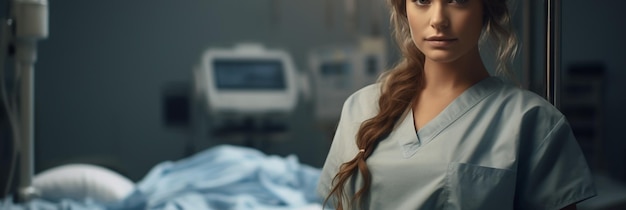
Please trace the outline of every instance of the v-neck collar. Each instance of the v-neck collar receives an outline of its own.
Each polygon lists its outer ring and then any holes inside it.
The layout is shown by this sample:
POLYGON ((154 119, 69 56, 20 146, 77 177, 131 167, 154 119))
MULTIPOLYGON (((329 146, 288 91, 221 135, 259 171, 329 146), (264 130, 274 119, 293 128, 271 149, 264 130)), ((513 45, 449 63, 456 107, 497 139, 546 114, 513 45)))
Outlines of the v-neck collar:
POLYGON ((456 98, 442 111, 438 115, 416 132, 414 125, 414 121, 412 109, 409 107, 406 113, 395 131, 390 134, 389 139, 397 139, 400 147, 402 148, 404 157, 407 158, 413 156, 420 147, 428 143, 438 136, 442 131, 453 123, 468 111, 485 98, 496 90, 496 86, 500 85, 502 81, 496 77, 489 77, 480 81, 469 88, 456 98))

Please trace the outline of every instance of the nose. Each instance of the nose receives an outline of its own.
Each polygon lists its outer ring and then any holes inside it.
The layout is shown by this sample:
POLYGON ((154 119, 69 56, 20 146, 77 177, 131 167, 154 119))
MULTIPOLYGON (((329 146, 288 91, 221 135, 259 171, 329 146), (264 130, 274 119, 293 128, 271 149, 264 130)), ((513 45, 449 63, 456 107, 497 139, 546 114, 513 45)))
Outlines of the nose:
MULTIPOLYGON (((445 3, 441 3, 437 4, 433 4, 431 7, 431 19, 430 26, 438 30, 442 30, 448 27, 449 27, 449 19, 447 13, 445 9, 445 3)), ((444 1, 439 1, 442 2, 444 1)))

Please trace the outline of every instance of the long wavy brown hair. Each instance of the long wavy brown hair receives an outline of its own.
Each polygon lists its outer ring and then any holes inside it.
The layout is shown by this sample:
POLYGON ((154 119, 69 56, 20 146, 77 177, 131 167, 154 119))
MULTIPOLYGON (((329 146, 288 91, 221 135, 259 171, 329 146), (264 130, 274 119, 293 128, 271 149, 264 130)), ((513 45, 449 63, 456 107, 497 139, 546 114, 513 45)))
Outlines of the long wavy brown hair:
MULTIPOLYGON (((398 64, 381 75, 379 79, 381 83, 381 94, 378 102, 379 110, 376 116, 363 122, 356 135, 356 147, 365 151, 360 152, 351 160, 341 165, 339 171, 333 179, 331 191, 324 201, 324 207, 329 200, 334 200, 334 205, 337 210, 361 208, 363 197, 368 195, 371 184, 371 175, 365 160, 372 154, 378 142, 382 140, 391 133, 398 120, 409 107, 414 100, 423 83, 423 74, 424 54, 417 48, 412 39, 406 13, 406 0, 388 0, 391 10, 390 20, 396 42, 403 56, 398 64), (353 196, 349 197, 344 190, 349 179, 359 172, 363 180, 363 185, 353 196)), ((481 42, 489 40, 494 41, 497 45, 497 66, 496 73, 510 75, 508 66, 515 55, 517 48, 515 36, 510 26, 510 17, 506 0, 483 0, 484 21, 481 42)))

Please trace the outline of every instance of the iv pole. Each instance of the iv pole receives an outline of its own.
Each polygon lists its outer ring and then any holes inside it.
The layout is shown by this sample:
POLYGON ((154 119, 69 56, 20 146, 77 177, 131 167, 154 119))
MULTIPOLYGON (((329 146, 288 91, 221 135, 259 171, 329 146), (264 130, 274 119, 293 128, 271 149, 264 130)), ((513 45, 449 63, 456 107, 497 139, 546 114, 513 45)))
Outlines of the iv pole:
POLYGON ((12 0, 11 10, 10 14, 12 30, 12 38, 11 43, 15 48, 15 59, 14 63, 16 73, 21 75, 20 88, 20 110, 19 108, 20 117, 19 146, 19 167, 18 171, 19 177, 18 190, 18 201, 25 202, 37 196, 38 192, 32 185, 32 180, 34 173, 33 149, 34 139, 34 64, 37 58, 37 41, 47 38, 48 34, 48 5, 47 0, 12 0))
POLYGON ((561 72, 561 42, 560 44, 561 36, 561 0, 546 0, 547 12, 547 21, 546 30, 547 34, 546 41, 546 83, 546 99, 557 108, 560 108, 560 94, 561 72))

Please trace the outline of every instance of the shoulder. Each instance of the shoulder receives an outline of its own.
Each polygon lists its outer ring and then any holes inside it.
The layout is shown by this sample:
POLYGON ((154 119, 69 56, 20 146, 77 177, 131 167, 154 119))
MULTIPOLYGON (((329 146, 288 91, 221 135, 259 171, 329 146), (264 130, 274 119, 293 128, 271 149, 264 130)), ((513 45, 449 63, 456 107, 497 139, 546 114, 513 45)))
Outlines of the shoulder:
POLYGON ((375 83, 364 87, 358 90, 349 96, 345 101, 342 110, 341 119, 347 120, 360 123, 361 122, 371 118, 377 114, 378 110, 378 102, 381 92, 381 83, 375 83))
POLYGON ((494 94, 487 98, 487 103, 492 103, 488 107, 493 110, 497 109, 500 114, 498 116, 500 122, 508 122, 508 126, 513 126, 517 131, 522 139, 535 139, 535 144, 538 145, 553 132, 553 130, 561 128, 570 129, 565 116, 554 106, 541 96, 533 92, 514 86, 502 82, 501 86, 495 90, 494 94))
POLYGON ((518 115, 525 120, 547 120, 551 121, 553 125, 555 124, 564 117, 562 113, 544 98, 533 92, 502 82, 501 88, 496 91, 492 100, 500 101, 502 108, 511 115, 518 115))

